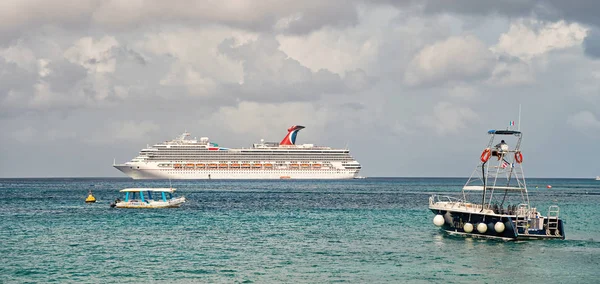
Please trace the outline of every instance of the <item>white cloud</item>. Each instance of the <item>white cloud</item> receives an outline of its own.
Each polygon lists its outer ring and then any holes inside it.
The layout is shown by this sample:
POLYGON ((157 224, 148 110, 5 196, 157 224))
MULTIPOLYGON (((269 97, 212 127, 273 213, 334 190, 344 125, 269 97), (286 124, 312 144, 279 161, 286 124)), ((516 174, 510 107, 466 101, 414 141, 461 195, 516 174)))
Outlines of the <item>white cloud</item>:
POLYGON ((234 39, 232 42, 238 46, 257 39, 257 34, 240 30, 222 27, 214 27, 195 29, 181 28, 155 33, 146 33, 143 39, 137 40, 132 44, 134 49, 144 53, 151 57, 158 55, 166 55, 174 58, 175 62, 174 66, 164 79, 166 80, 170 77, 178 77, 182 72, 181 68, 188 69, 185 72, 195 73, 204 78, 210 78, 216 82, 237 83, 243 81, 243 69, 241 64, 221 54, 218 49, 220 44, 227 39, 234 39))
POLYGON ((504 33, 500 36, 498 44, 491 49, 498 53, 504 53, 521 58, 523 60, 529 60, 533 57, 542 55, 554 50, 567 48, 580 45, 583 41, 587 34, 587 29, 577 23, 568 24, 564 21, 560 21, 552 23, 547 23, 534 20, 526 21, 521 20, 512 23, 508 32, 504 33))
POLYGON ((281 44, 280 49, 290 56, 309 68, 314 72, 322 69, 326 69, 335 73, 342 75, 347 71, 359 68, 364 68, 370 63, 375 60, 378 54, 379 42, 375 35, 369 34, 360 34, 348 30, 343 31, 328 29, 323 29, 305 36, 282 35, 277 38, 281 44))
POLYGON ((33 51, 22 43, 23 42, 18 41, 17 43, 4 49, 0 49, 0 56, 4 58, 8 62, 12 62, 16 64, 20 67, 29 71, 35 70, 36 60, 36 56, 33 51))
POLYGON ((468 81, 487 78, 490 74, 495 64, 495 58, 491 51, 480 40, 473 36, 467 35, 468 36, 451 37, 443 41, 437 42, 421 49, 411 61, 406 71, 404 78, 405 82, 409 85, 414 85, 442 84, 451 81, 468 81))

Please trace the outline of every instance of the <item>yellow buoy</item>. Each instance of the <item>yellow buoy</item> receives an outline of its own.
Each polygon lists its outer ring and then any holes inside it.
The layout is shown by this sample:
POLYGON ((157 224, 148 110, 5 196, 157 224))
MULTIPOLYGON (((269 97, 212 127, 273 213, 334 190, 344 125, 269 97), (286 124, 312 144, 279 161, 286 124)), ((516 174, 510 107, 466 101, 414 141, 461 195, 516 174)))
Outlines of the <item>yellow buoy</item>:
POLYGON ((93 196, 91 191, 89 191, 88 196, 85 201, 87 203, 92 203, 96 202, 96 198, 93 196))

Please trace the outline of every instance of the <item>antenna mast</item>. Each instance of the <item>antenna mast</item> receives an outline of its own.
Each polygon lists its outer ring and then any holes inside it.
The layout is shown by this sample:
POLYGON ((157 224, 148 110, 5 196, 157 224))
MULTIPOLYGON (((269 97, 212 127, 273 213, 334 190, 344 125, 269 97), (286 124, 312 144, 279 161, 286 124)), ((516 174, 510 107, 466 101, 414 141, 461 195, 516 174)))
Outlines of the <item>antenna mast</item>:
POLYGON ((518 123, 518 131, 520 131, 521 119, 521 104, 519 104, 519 108, 518 123))

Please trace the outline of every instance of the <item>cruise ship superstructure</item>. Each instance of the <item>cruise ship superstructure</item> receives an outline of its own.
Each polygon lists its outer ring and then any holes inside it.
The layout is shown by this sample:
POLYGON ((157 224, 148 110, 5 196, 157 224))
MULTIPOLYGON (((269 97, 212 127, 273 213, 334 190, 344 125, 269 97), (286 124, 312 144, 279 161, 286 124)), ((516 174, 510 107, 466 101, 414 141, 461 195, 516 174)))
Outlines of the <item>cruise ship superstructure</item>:
POLYGON ((253 144, 253 148, 225 148, 213 143, 206 136, 199 139, 190 139, 190 133, 185 132, 177 138, 163 143, 159 143, 141 150, 138 156, 123 164, 112 165, 133 179, 351 179, 357 177, 361 166, 350 154, 348 149, 336 149, 308 144, 296 145, 295 142, 298 131, 306 127, 294 125, 288 129, 288 133, 281 142, 265 142, 262 138, 260 143, 253 144))

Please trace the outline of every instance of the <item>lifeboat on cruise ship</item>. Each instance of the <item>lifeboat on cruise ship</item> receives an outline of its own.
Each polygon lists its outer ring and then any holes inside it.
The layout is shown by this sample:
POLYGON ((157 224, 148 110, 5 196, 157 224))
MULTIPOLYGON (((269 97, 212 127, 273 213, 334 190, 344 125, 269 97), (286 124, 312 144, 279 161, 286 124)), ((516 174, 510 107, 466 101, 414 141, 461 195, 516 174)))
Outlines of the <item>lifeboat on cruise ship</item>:
POLYGON ((296 169, 300 167, 299 166, 298 164, 290 164, 290 166, 289 164, 290 168, 296 169))
POLYGON ((240 164, 236 164, 238 163, 234 164, 232 164, 231 163, 230 168, 240 168, 240 164))
POLYGON ((185 167, 188 168, 194 168, 194 164, 186 164, 185 167))
POLYGON ((176 168, 177 169, 182 167, 182 165, 180 164, 174 164, 174 168, 176 168))
POLYGON ((196 168, 205 168, 205 164, 196 164, 196 168))
POLYGON ((321 164, 313 164, 312 167, 315 168, 321 168, 321 164))
POLYGON ((263 165, 265 166, 263 167, 268 168, 272 168, 273 167, 272 164, 267 164, 269 163, 263 165))
POLYGON ((226 164, 219 164, 219 168, 224 169, 228 168, 228 165, 226 164))
POLYGON ((309 164, 301 164, 301 167, 304 168, 308 168, 309 166, 309 164))
POLYGON ((254 164, 253 163, 252 168, 260 168, 263 166, 260 164, 254 164))
POLYGON ((216 168, 219 166, 216 164, 209 164, 208 167, 211 168, 216 168))
POLYGON ((292 177, 288 176, 280 176, 280 179, 289 179, 292 177))
POLYGON ((241 167, 244 168, 250 168, 250 164, 242 164, 241 167))

